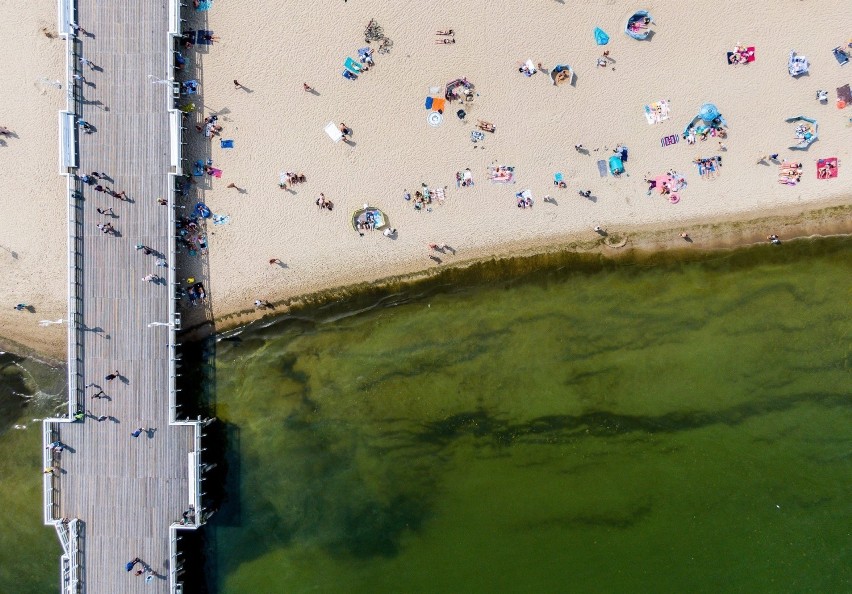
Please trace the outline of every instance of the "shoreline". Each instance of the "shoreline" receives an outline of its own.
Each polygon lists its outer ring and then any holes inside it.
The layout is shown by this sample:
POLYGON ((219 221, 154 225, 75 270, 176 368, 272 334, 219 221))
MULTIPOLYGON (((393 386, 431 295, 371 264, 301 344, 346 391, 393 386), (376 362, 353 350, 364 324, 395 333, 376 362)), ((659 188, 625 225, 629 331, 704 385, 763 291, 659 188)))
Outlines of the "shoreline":
MULTIPOLYGON (((724 217, 697 224, 672 227, 664 225, 644 225, 624 230, 613 228, 608 229, 608 237, 627 240, 618 248, 607 245, 606 238, 591 232, 555 238, 543 238, 537 242, 522 241, 512 244, 504 244, 495 250, 482 249, 455 257, 450 256, 446 263, 422 268, 412 261, 392 273, 371 281, 359 281, 351 277, 329 285, 316 287, 294 294, 283 286, 277 293, 263 297, 273 305, 272 309, 259 310, 252 308, 224 312, 210 320, 181 329, 181 337, 185 340, 201 340, 267 318, 274 318, 303 307, 318 307, 333 301, 387 288, 392 285, 409 286, 437 277, 448 270, 469 268, 490 261, 496 262, 556 254, 596 254, 613 261, 643 253, 648 254, 679 251, 711 252, 732 250, 765 243, 766 233, 777 233, 783 241, 852 235, 852 200, 837 198, 816 209, 802 210, 798 208, 778 209, 771 215, 746 218, 724 217), (688 243, 678 235, 685 230, 692 240, 688 243)), ((0 350, 19 356, 31 357, 55 365, 63 365, 67 359, 57 357, 66 344, 64 328, 58 341, 42 340, 28 344, 6 336, 0 336, 0 350)))
POLYGON ((777 233, 784 241, 852 235, 852 202, 841 199, 817 209, 801 211, 793 208, 773 215, 743 220, 729 217, 694 225, 686 225, 674 228, 658 225, 641 226, 623 231, 609 230, 610 237, 620 234, 627 240, 623 247, 609 247, 604 238, 592 233, 562 237, 559 241, 543 241, 539 243, 520 242, 516 245, 504 245, 500 251, 491 253, 481 250, 443 264, 413 271, 401 271, 373 281, 349 282, 289 296, 285 291, 266 299, 274 306, 270 309, 260 310, 250 308, 224 313, 213 320, 182 329, 182 336, 191 340, 198 340, 233 330, 265 318, 274 318, 303 307, 319 307, 332 301, 386 288, 392 285, 409 286, 437 277, 447 270, 468 268, 490 261, 498 262, 554 254, 598 254, 610 260, 618 260, 642 253, 649 254, 678 251, 693 251, 700 253, 734 250, 766 243, 766 233, 777 233), (678 235, 684 230, 688 231, 692 241, 687 242, 678 235))

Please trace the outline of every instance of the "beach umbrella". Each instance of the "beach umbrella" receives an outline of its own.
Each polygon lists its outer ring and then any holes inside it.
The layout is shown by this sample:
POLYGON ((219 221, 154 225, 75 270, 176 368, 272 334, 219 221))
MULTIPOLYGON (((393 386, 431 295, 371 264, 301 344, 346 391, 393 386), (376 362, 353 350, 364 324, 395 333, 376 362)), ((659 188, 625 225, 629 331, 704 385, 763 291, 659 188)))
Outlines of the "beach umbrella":
POLYGON ((710 103, 706 103, 701 106, 699 113, 699 117, 705 122, 709 123, 720 117, 721 114, 715 105, 710 103))

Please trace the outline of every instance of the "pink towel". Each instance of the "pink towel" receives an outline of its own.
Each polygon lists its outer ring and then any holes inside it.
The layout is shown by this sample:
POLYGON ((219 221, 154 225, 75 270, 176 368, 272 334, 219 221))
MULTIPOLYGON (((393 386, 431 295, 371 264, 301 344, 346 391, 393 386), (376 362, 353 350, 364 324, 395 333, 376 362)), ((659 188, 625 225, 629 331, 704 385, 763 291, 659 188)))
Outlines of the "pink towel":
POLYGON ((213 177, 220 178, 222 177, 222 170, 214 168, 209 168, 209 172, 213 177))

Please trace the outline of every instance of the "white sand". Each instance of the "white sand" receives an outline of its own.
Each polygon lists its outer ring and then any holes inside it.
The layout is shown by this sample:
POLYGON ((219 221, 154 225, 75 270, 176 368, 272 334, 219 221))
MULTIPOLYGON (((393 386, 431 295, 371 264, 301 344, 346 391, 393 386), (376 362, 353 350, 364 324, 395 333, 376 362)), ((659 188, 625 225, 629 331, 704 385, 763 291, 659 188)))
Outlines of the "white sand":
POLYGON ((591 232, 596 224, 612 229, 650 223, 671 224, 763 212, 787 205, 814 205, 851 192, 850 173, 842 164, 839 179, 816 180, 814 159, 823 156, 849 157, 851 111, 834 107, 834 88, 849 80, 852 66, 839 67, 830 50, 848 38, 842 17, 844 2, 777 2, 755 22, 755 2, 726 1, 711 19, 677 1, 659 1, 647 5, 657 23, 652 41, 635 41, 622 33, 627 18, 638 5, 630 2, 534 2, 519 12, 517 2, 406 2, 390 7, 383 1, 324 2, 321 15, 314 4, 296 4, 279 16, 271 3, 213 4, 208 27, 223 38, 203 57, 205 105, 221 113, 222 137, 235 139, 235 150, 222 150, 214 139, 211 156, 224 173, 203 196, 214 212, 231 215, 231 224, 214 228, 210 238, 210 286, 217 314, 247 308, 255 297, 272 299, 429 266, 427 243, 446 243, 459 250, 455 260, 474 254, 503 253, 509 246, 591 232), (777 167, 755 165, 760 152, 791 156, 792 129, 783 119, 801 113, 819 118, 820 140, 808 151, 794 155, 806 165, 802 184, 791 188, 777 183, 777 167), (478 94, 464 124, 448 108, 442 127, 429 128, 423 103, 429 88, 463 76, 475 83, 478 94), (715 102, 730 125, 727 152, 719 153, 716 140, 661 148, 660 137, 680 133, 705 100, 715 102), (363 30, 374 17, 395 44, 388 55, 375 54, 376 67, 352 82, 341 77, 343 60, 364 45, 363 30), (384 209, 400 236, 394 241, 374 232, 362 238, 348 225, 351 212, 365 202, 384 209), (689 183, 676 206, 657 195, 646 197, 645 173, 661 174, 671 167, 684 173, 689 183), (516 67, 529 57, 547 67, 566 62, 576 68, 576 87, 553 86, 545 73, 525 78, 516 67), (401 196, 424 183, 449 186, 445 205, 418 213, 401 196), (628 176, 599 178, 595 162, 621 141, 629 147, 628 176), (727 66, 724 55, 737 41, 756 46, 757 61, 746 66, 727 66), (722 174, 714 182, 700 179, 692 158, 723 154, 722 174), (354 130, 355 147, 332 143, 322 130, 327 121, 344 122, 354 130), (649 127, 643 115, 643 105, 661 99, 671 100, 671 119, 649 127), (490 184, 486 168, 494 161, 516 166, 516 185, 490 184), (790 48, 811 59, 811 76, 793 80, 785 68, 790 48), (494 123, 498 130, 476 149, 468 137, 477 117, 494 123), (295 194, 276 188, 279 171, 302 171, 309 181, 294 187, 295 194), (528 187, 537 201, 531 210, 518 210, 513 194, 528 187), (456 190, 455 172, 470 167, 477 185, 456 190), (456 33, 455 45, 434 45, 435 31, 452 28, 456 33), (335 202, 335 212, 319 211, 314 202, 319 192, 335 202), (570 189, 556 191, 551 182, 554 171, 565 172, 570 189), (606 48, 595 45, 592 32, 599 25, 612 39, 606 48), (610 50, 615 70, 595 67, 603 49, 610 50), (814 100, 817 88, 831 90, 827 107, 814 100), (584 156, 573 150, 575 142, 600 151, 584 156), (577 188, 592 189, 596 202, 577 196, 577 188), (288 264, 284 269, 267 264, 274 256, 288 264), (303 81, 317 89, 319 97, 302 91, 303 81), (245 194, 224 188, 230 181, 247 190, 245 194), (547 193, 558 199, 558 206, 541 201, 547 193), (253 92, 234 89, 235 78, 253 92))
MULTIPOLYGON (((231 216, 229 225, 209 227, 209 274, 203 275, 217 317, 248 308, 256 297, 273 300, 430 267, 428 243, 447 243, 458 255, 440 255, 446 264, 485 254, 504 254, 526 245, 558 242, 577 235, 592 238, 594 225, 621 231, 648 224, 688 228, 689 224, 848 201, 852 188, 849 157, 852 108, 835 108, 835 88, 851 80, 852 65, 839 66, 830 50, 848 39, 848 0, 763 2, 730 0, 694 10, 695 3, 660 0, 642 5, 624 1, 566 2, 543 0, 523 6, 505 1, 386 2, 357 0, 287 5, 263 0, 250 3, 214 2, 210 13, 193 13, 189 26, 212 28, 222 41, 190 55, 202 67, 204 115, 218 112, 223 137, 235 140, 234 150, 224 150, 193 131, 188 156, 210 154, 224 174, 221 179, 205 178, 201 197, 216 213, 231 216), (423 103, 429 88, 466 76, 478 91, 465 123, 455 118, 456 104, 446 110, 441 127, 428 127, 423 103), (716 139, 661 148, 662 136, 680 133, 707 100, 716 104, 729 124, 726 152, 719 152, 716 139), (388 55, 374 54, 376 66, 353 82, 341 77, 343 60, 364 45, 363 30, 374 17, 395 44, 388 55), (350 226, 351 212, 365 202, 383 209, 400 233, 393 241, 376 232, 360 237, 350 226), (678 205, 646 193, 645 174, 659 175, 672 167, 689 181, 678 205), (819 119, 820 139, 807 151, 789 151, 793 128, 783 118, 801 113, 819 119), (773 152, 804 163, 803 183, 791 188, 777 183, 777 166, 756 165, 757 156, 773 152), (553 86, 545 72, 526 78, 516 68, 528 58, 545 66, 570 63, 577 73, 575 86, 553 86), (445 204, 420 213, 402 198, 404 188, 412 192, 423 182, 448 187, 445 204), (627 176, 599 178, 596 165, 619 142, 630 148, 627 176), (651 41, 636 41, 623 34, 626 18, 637 8, 649 9, 656 23, 651 41), (700 179, 692 158, 722 154, 721 176, 711 181, 700 179), (724 55, 738 42, 756 47, 757 61, 746 66, 728 66, 724 55), (332 143, 322 130, 327 121, 344 122, 354 130, 354 146, 332 143), (811 59, 811 75, 792 80, 785 68, 791 48, 811 59), (494 162, 516 166, 515 185, 490 184, 486 166, 494 162), (670 100, 671 119, 648 126, 642 106, 661 99, 670 100), (838 156, 841 176, 832 180, 816 180, 816 158, 838 156), (475 149, 469 135, 477 118, 493 122, 498 130, 475 149), (308 179, 290 192, 277 188, 278 173, 287 170, 303 173, 308 179), (470 167, 477 185, 457 190, 454 172, 470 167), (515 206, 514 192, 531 189, 535 206, 522 211, 515 206), (435 45, 434 31, 453 28, 455 45, 435 45), (596 46, 591 32, 598 25, 612 38, 608 46, 596 46), (321 191, 336 204, 333 212, 320 211, 314 202, 321 191), (567 176, 568 190, 554 189, 551 176, 559 170, 567 176), (615 62, 604 70, 594 62, 606 48, 615 62), (828 89, 830 100, 826 106, 815 101, 816 89, 828 89), (591 189, 597 200, 580 198, 577 189, 591 189), (573 150, 577 142, 593 150, 588 156, 573 150), (319 96, 302 91, 303 81, 317 89, 319 96), (269 258, 280 258, 286 267, 268 265, 269 258), (542 202, 547 193, 557 199, 557 205, 542 202), (235 77, 252 92, 234 88, 235 77), (232 181, 246 192, 225 188, 232 181)), ((64 209, 36 212, 35 193, 54 199, 62 190, 55 172, 56 96, 42 97, 31 86, 35 73, 26 70, 15 84, 37 96, 21 97, 5 85, 2 105, 16 105, 0 124, 24 131, 29 124, 42 129, 40 144, 25 145, 49 165, 24 175, 32 163, 23 141, 16 141, 15 176, 5 175, 3 200, 26 205, 4 221, 4 241, 21 254, 16 279, 26 295, 34 295, 43 267, 60 272, 64 262, 64 209), (40 225, 50 241, 33 241, 40 225)), ((52 280, 40 306, 62 318, 64 284, 52 280)), ((9 50, 27 61, 25 44, 59 47, 38 34, 16 34, 25 40, 9 50)), ((0 318, 5 326, 15 299, 5 282, 0 318)), ((38 57, 41 68, 59 77, 58 65, 38 57)), ((10 258, 2 253, 5 279, 10 258)), ((11 150, 3 148, 0 159, 10 159, 11 150)))
POLYGON ((35 3, 18 0, 4 0, 0 5, 0 54, 4 57, 0 72, 0 124, 16 134, 0 146, 0 335, 57 358, 65 358, 65 325, 39 327, 38 321, 64 319, 66 315, 67 273, 67 203, 64 179, 58 173, 58 111, 65 107, 64 40, 47 38, 41 29, 56 33, 56 3, 35 3), (33 305, 36 313, 14 311, 13 306, 21 302, 33 305), (43 79, 61 82, 62 89, 43 83, 43 79))

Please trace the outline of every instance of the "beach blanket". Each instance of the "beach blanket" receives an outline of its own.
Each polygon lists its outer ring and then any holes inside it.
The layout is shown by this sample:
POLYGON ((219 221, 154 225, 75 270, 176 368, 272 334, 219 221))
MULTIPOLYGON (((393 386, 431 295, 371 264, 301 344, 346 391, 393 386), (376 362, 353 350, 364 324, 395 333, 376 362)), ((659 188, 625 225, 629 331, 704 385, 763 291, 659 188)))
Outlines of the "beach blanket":
POLYGON ((727 61, 729 65, 743 64, 750 63, 755 61, 755 47, 751 46, 744 48, 740 48, 739 51, 735 51, 727 52, 727 61))
POLYGON ((479 141, 484 140, 484 133, 480 131, 474 130, 475 131, 471 131, 471 140, 473 143, 477 143, 479 141))
POLYGON ((494 183, 514 183, 514 167, 510 166, 491 166, 489 169, 489 179, 494 183))
POLYGON ((234 146, 234 141, 231 139, 221 139, 220 142, 221 148, 226 149, 232 149, 234 146))
POLYGON ((199 4, 196 8, 197 11, 207 11, 211 8, 213 1, 214 0, 204 0, 206 1, 199 2, 199 4))
POLYGON ((597 165, 600 177, 606 177, 608 169, 607 164, 605 160, 599 160, 598 162, 597 160, 597 165))
POLYGON ((457 187, 468 186, 473 186, 474 184, 471 172, 468 168, 467 170, 456 172, 456 179, 457 187))
POLYGON ((666 100, 660 100, 660 101, 644 106, 645 116, 649 125, 659 123, 669 118, 669 102, 666 100))
POLYGON ((673 135, 665 136, 661 138, 661 146, 664 147, 670 146, 678 143, 680 138, 678 134, 673 135))
POLYGON ((598 45, 604 45, 608 44, 609 40, 609 36, 601 29, 596 27, 594 30, 594 36, 595 40, 598 45))
POLYGON ((216 178, 221 178, 222 176, 222 170, 215 168, 210 167, 212 168, 209 168, 209 174, 216 178))
POLYGON ((212 45, 212 39, 207 39, 208 36, 212 37, 214 32, 206 30, 200 30, 196 32, 196 39, 194 43, 204 45, 212 45))
POLYGON ((843 86, 836 89, 838 100, 844 101, 848 105, 852 104, 852 89, 850 89, 850 85, 847 84, 843 86))
POLYGON ((721 166, 721 157, 717 156, 714 156, 709 158, 698 158, 693 161, 697 166, 700 175, 707 179, 713 179, 721 166))
POLYGON ((214 225, 224 225, 230 223, 230 216, 226 215, 213 214, 212 218, 214 225))
POLYGON ((432 190, 432 191, 434 195, 440 204, 444 204, 443 203, 445 199, 445 192, 443 187, 439 187, 432 190))
POLYGON ((838 173, 838 162, 837 158, 831 157, 832 158, 819 159, 817 163, 817 179, 828 179, 837 177, 838 173))

